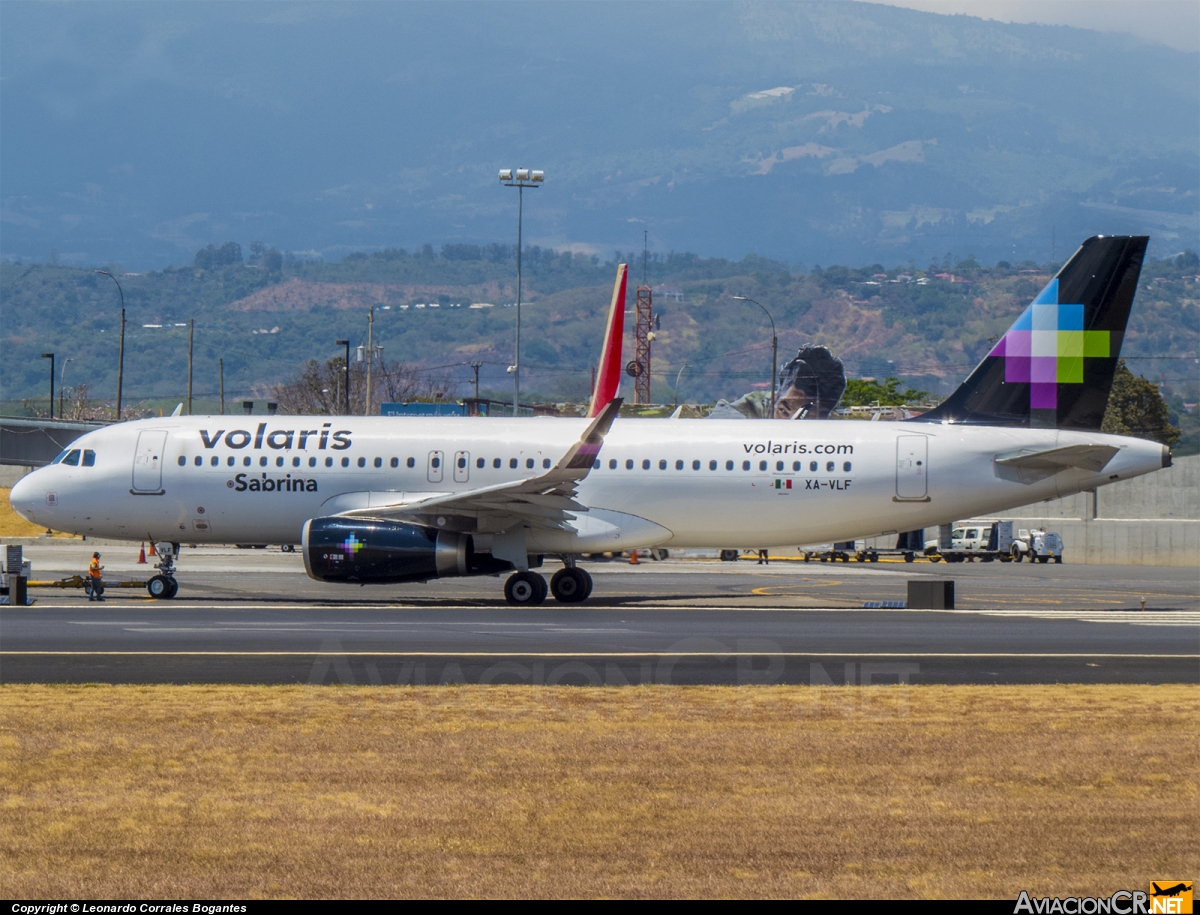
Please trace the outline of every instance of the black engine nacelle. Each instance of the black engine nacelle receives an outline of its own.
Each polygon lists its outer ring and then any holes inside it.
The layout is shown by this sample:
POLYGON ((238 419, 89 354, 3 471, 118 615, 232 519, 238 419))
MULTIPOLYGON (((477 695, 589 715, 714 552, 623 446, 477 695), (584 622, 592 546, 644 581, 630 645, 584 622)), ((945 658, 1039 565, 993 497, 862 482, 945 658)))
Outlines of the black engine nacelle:
POLYGON ((510 563, 494 559, 488 554, 475 554, 471 535, 393 521, 367 521, 347 518, 327 517, 308 520, 304 526, 302 536, 302 549, 307 575, 319 581, 370 584, 391 584, 479 574, 492 574, 512 568, 510 563))

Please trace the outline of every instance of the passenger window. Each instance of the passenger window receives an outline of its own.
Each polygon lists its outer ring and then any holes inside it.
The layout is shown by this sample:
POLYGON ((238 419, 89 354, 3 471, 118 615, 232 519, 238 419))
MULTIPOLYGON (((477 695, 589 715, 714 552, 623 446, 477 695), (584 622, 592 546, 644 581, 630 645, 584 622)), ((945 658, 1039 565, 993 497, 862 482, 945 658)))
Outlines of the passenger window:
POLYGON ((235 457, 231 455, 227 459, 227 466, 232 467, 235 465, 235 457))
POLYGON ((693 470, 697 471, 701 469, 701 462, 698 460, 693 460, 692 465, 693 470))
POLYGON ((634 467, 634 463, 633 459, 627 459, 625 463, 626 470, 632 470, 634 467))
POLYGON ((477 468, 481 469, 486 466, 486 459, 482 458, 477 458, 477 468))
POLYGON ((501 468, 502 464, 502 460, 499 458, 494 458, 493 461, 493 467, 497 469, 501 468))
POLYGON ((618 463, 616 459, 609 459, 609 469, 617 469, 618 463))
POLYGON ((431 458, 430 462, 430 466, 435 469, 440 467, 441 462, 441 458, 436 456, 431 458))
MULTIPOLYGON (((213 456, 210 462, 211 466, 215 467, 219 466, 219 459, 217 456, 213 456)), ((88 462, 87 457, 87 453, 85 453, 85 464, 89 463, 88 462)))
POLYGON ((359 457, 357 460, 357 467, 361 468, 365 467, 366 463, 365 457, 359 457))
POLYGON ((406 465, 409 469, 415 467, 415 458, 409 457, 406 462, 406 465))
POLYGON ((325 459, 325 465, 327 468, 333 466, 333 458, 328 456, 325 459))
MULTIPOLYGON (((94 466, 96 454, 93 450, 88 449, 83 452, 82 466, 89 467, 94 466)), ((217 462, 217 458, 213 457, 214 466, 217 462)))
POLYGON ((852 468, 852 462, 847 461, 843 463, 843 468, 844 472, 851 472, 852 468))
POLYGON ((835 461, 828 461, 826 464, 826 471, 831 472, 835 470, 835 461))
POLYGON ((649 459, 643 459, 642 464, 642 470, 649 470, 651 466, 651 463, 649 459))
POLYGON ((548 458, 544 458, 542 463, 543 469, 549 469, 551 466, 551 462, 548 458))
MULTIPOLYGON (((71 451, 62 462, 73 466, 78 464, 79 451, 71 451)), ((178 459, 178 466, 186 466, 187 461, 186 456, 181 455, 178 459)))
POLYGON ((598 459, 594 459, 593 465, 593 469, 600 469, 601 463, 599 459, 597 458, 598 459))
POLYGON ((742 467, 743 471, 749 471, 751 468, 751 462, 747 460, 748 461, 744 461, 742 467))
POLYGON ((710 471, 716 471, 718 468, 718 462, 715 460, 710 460, 709 467, 710 471))
POLYGON ((968 529, 966 532, 966 539, 973 539, 978 538, 979 534, 978 529, 968 529))
POLYGON ((280 456, 276 458, 276 464, 279 468, 284 466, 284 457, 280 456))
POLYGON ((801 470, 802 464, 798 461, 794 461, 792 467, 793 472, 797 472, 801 470))
POLYGON ((526 458, 526 468, 531 470, 534 466, 534 459, 530 458, 526 458))
MULTIPOLYGON (((317 457, 310 457, 308 461, 308 467, 317 467, 317 457)), ((396 459, 393 459, 393 467, 396 463, 396 459)))
POLYGON ((664 459, 659 459, 659 470, 667 470, 667 461, 664 459))
POLYGON ((247 467, 251 466, 251 457, 247 455, 243 457, 243 466, 247 467))
POLYGON ((518 460, 515 458, 511 458, 509 462, 510 469, 516 469, 518 466, 518 460))
POLYGON ((375 468, 382 468, 382 457, 375 457, 373 463, 375 468))
POLYGON ((345 468, 349 467, 350 463, 349 457, 342 457, 341 462, 341 467, 345 468))
POLYGON ((759 462, 759 471, 766 471, 768 467, 768 462, 764 460, 759 462))
POLYGON ((194 459, 193 463, 197 467, 203 466, 203 458, 198 455, 194 459))
POLYGON ((675 460, 675 470, 684 470, 684 461, 679 459, 675 460))
POLYGON ((734 461, 730 460, 726 460, 726 471, 730 471, 734 470, 734 461))
POLYGON ((399 467, 399 457, 392 457, 390 460, 390 467, 394 469, 399 467))
POLYGON ((783 461, 776 461, 776 472, 782 472, 785 466, 783 461))
POLYGON ((292 466, 295 467, 301 467, 301 460, 299 456, 293 457, 292 466))
POLYGON ((816 472, 818 469, 818 462, 814 461, 811 461, 809 467, 810 472, 816 472))
POLYGON ((268 463, 268 458, 265 456, 261 456, 259 462, 261 467, 265 467, 268 463))

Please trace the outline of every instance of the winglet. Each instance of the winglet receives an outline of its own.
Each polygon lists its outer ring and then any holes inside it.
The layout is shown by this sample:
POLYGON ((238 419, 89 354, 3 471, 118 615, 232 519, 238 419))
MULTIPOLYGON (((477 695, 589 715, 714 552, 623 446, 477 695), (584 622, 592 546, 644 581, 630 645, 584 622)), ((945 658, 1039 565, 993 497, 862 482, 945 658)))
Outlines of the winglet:
POLYGON ((578 442, 572 447, 560 462, 560 466, 574 470, 590 468, 600 450, 604 438, 616 417, 623 402, 622 398, 614 398, 609 401, 585 431, 578 442))
POLYGON ((598 417, 617 394, 621 378, 621 365, 627 278, 627 264, 618 264, 595 388, 588 416, 598 417))

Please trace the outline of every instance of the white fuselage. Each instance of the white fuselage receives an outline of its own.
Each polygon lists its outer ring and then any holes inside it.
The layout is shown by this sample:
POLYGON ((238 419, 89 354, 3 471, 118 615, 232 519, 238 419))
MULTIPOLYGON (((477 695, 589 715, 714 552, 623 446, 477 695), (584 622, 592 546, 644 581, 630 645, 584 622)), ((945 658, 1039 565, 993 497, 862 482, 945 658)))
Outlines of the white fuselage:
MULTIPOLYGON (((907 531, 1062 496, 1157 470, 1164 465, 1165 448, 1157 443, 1090 432, 888 422, 617 419, 605 440, 597 464, 580 486, 578 501, 588 507, 567 531, 531 530, 529 552, 578 553, 663 545, 674 547, 780 547, 907 531), (1027 483, 1002 474, 993 459, 1023 449, 1043 450, 1072 444, 1107 444, 1120 449, 1100 473, 1071 468, 1027 483)), ((570 419, 195 416, 140 420, 90 432, 69 447, 95 452, 92 466, 57 463, 25 476, 11 492, 12 505, 22 516, 50 528, 104 538, 199 543, 299 543, 305 521, 353 509, 405 501, 416 494, 461 492, 545 473, 577 439, 589 421, 570 419)), ((477 534, 477 549, 488 550, 488 531, 477 534)))

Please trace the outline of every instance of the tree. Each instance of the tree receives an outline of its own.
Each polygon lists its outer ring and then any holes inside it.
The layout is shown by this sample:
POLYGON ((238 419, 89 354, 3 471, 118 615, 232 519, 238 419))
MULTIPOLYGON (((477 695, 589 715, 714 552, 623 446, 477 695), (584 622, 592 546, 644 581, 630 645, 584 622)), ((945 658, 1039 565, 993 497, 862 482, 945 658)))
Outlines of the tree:
POLYGON ((839 406, 866 406, 876 404, 883 406, 894 406, 929 402, 931 395, 927 392, 908 388, 901 392, 899 388, 900 380, 890 376, 882 384, 869 379, 848 379, 844 393, 839 402, 839 406))
MULTIPOLYGON (((346 372, 344 358, 336 356, 323 364, 314 359, 305 363, 298 376, 285 383, 267 386, 265 397, 278 403, 280 414, 340 414, 344 412, 346 372)), ((448 379, 433 377, 421 372, 413 366, 379 358, 372 370, 373 407, 377 410, 380 403, 445 399, 455 391, 456 384, 448 379)), ((364 412, 366 395, 366 363, 351 363, 349 375, 350 412, 358 416, 364 412)))
POLYGON ((1143 377, 1132 374, 1122 358, 1118 363, 1107 407, 1101 428, 1102 432, 1153 440, 1170 446, 1179 441, 1181 434, 1180 429, 1170 424, 1168 407, 1157 386, 1143 377))

